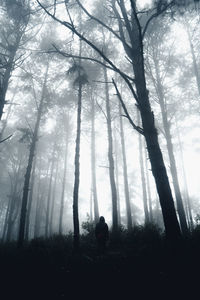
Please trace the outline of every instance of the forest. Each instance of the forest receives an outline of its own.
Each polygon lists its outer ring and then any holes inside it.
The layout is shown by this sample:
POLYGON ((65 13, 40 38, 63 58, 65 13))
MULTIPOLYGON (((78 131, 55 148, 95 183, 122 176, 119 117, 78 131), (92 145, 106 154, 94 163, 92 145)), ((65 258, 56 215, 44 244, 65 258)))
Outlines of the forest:
POLYGON ((121 295, 122 300, 132 297, 139 300, 145 298, 174 299, 187 298, 192 300, 198 291, 200 236, 200 187, 199 183, 200 153, 199 121, 200 109, 200 4, 198 0, 18 0, 0 0, 0 255, 1 269, 2 299, 32 299, 61 299, 96 296, 106 297, 110 291, 111 299, 121 295), (97 233, 97 228, 104 216, 109 231, 103 242, 97 233))

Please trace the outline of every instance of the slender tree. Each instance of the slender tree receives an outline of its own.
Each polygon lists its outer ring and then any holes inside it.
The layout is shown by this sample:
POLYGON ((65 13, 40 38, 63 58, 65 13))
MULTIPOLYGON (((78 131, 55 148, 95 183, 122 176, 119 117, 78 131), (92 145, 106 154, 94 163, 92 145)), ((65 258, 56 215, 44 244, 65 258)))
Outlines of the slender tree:
POLYGON ((124 130, 122 117, 122 113, 121 104, 119 103, 120 129, 120 133, 122 152, 123 164, 123 168, 124 186, 125 195, 126 207, 127 225, 128 230, 130 230, 132 227, 131 207, 130 202, 129 188, 128 179, 127 165, 126 152, 124 130))
POLYGON ((27 169, 26 169, 24 185, 23 192, 22 202, 20 218, 19 230, 18 241, 18 245, 20 248, 23 244, 24 240, 25 227, 26 221, 27 205, 29 189, 30 178, 32 169, 33 160, 35 152, 36 145, 38 138, 38 134, 42 115, 45 96, 46 87, 48 74, 49 66, 49 61, 47 64, 42 90, 40 102, 38 107, 37 116, 37 117, 34 130, 30 147, 27 169))
POLYGON ((91 167, 92 185, 92 192, 94 207, 94 219, 96 224, 99 220, 99 211, 97 193, 96 172, 96 152, 95 133, 95 100, 93 95, 91 95, 91 167))

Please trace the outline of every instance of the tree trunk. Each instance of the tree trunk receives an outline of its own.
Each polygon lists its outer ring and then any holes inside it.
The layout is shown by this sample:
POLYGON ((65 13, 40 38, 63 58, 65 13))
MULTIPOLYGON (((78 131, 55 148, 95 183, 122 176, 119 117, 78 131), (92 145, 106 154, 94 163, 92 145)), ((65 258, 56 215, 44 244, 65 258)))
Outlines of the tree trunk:
POLYGON ((75 159, 74 163, 75 165, 75 178, 74 182, 73 199, 73 215, 74 235, 74 252, 78 252, 80 248, 80 233, 79 224, 78 203, 79 191, 80 171, 80 145, 81 125, 81 120, 82 100, 82 85, 83 84, 79 83, 78 96, 77 118, 77 127, 76 140, 75 155, 75 159))
MULTIPOLYGON (((35 218, 34 227, 34 238, 37 238, 39 234, 39 230, 40 216, 40 208, 41 202, 40 204, 41 197, 40 199, 41 185, 41 159, 40 157, 39 172, 39 173, 37 177, 38 179, 37 189, 36 204, 35 218)), ((47 174, 48 176, 48 172, 47 170, 47 174)))
POLYGON ((149 98, 149 93, 146 86, 146 82, 144 68, 143 46, 142 39, 141 29, 135 8, 134 8, 132 4, 132 35, 130 36, 132 48, 131 49, 131 54, 135 78, 135 82, 137 94, 137 101, 141 116, 143 129, 147 147, 152 169, 153 175, 154 176, 162 210, 166 233, 167 238, 171 240, 177 239, 181 236, 179 224, 177 218, 172 195, 166 170, 158 140, 158 134, 155 125, 153 111, 152 113, 149 98))
POLYGON ((131 207, 130 202, 129 188, 128 179, 127 167, 126 150, 125 143, 124 132, 122 116, 121 104, 119 102, 119 107, 120 125, 120 134, 122 151, 123 165, 123 169, 124 187, 125 196, 126 206, 127 224, 128 231, 129 230, 131 230, 132 226, 131 207))
MULTIPOLYGON (((0 85, 0 121, 1 119, 3 114, 3 110, 6 103, 6 95, 9 83, 9 80, 14 67, 14 59, 17 51, 19 47, 19 45, 23 32, 18 32, 18 34, 14 45, 12 45, 12 50, 10 53, 8 60, 6 69, 4 74, 3 77, 2 83, 0 85)), ((21 29, 17 29, 15 30, 19 30, 21 29)))
MULTIPOLYGON (((200 97, 200 76, 199 72, 196 58, 194 50, 194 48, 191 37, 190 32, 188 26, 189 28, 189 24, 186 23, 185 26, 188 37, 190 47, 192 58, 193 68, 196 81, 198 92, 200 97)), ((200 107, 200 102, 199 105, 200 107)))
POLYGON ((94 98, 95 97, 91 96, 91 166, 92 184, 92 191, 94 206, 94 217, 95 223, 99 222, 99 211, 97 195, 96 175, 96 153, 95 132, 95 107, 94 98))
POLYGON ((149 214, 149 218, 150 222, 153 222, 153 217, 152 202, 151 192, 149 180, 149 176, 148 163, 148 158, 146 148, 145 151, 145 168, 146 176, 147 188, 148 198, 149 214))
POLYGON ((27 219, 26 223, 25 234, 25 240, 28 240, 29 238, 30 221, 30 215, 32 206, 33 198, 33 192, 35 180, 35 176, 36 162, 36 158, 35 158, 33 166, 32 174, 31 178, 32 177, 30 189, 30 192, 28 202, 27 219))
POLYGON ((54 213, 55 201, 56 189, 57 185, 58 171, 58 162, 57 160, 56 167, 55 178, 54 183, 52 195, 52 203, 51 207, 50 220, 50 227, 49 232, 50 230, 50 237, 53 233, 53 219, 54 213))
MULTIPOLYGON (((150 219, 149 218, 148 206, 147 202, 147 198, 146 183, 144 171, 143 151, 142 142, 142 137, 140 133, 139 136, 139 158, 140 164, 141 180, 142 186, 143 198, 143 202, 145 218, 145 224, 149 223, 150 219)), ((138 110, 137 115, 138 124, 140 124, 139 116, 139 112, 138 110)))
POLYGON ((36 145, 38 137, 38 133, 42 114, 43 108, 44 98, 46 86, 47 78, 48 73, 49 63, 47 65, 45 77, 42 92, 40 103, 38 109, 37 118, 31 143, 30 148, 28 163, 25 175, 25 179, 24 184, 22 202, 20 218, 19 232, 18 239, 18 247, 20 247, 23 245, 24 239, 25 226, 26 222, 27 205, 29 189, 30 178, 32 167, 35 150, 36 145))
POLYGON ((116 183, 117 199, 117 203, 118 219, 118 224, 120 227, 121 223, 121 208, 120 201, 119 184, 119 172, 118 163, 119 165, 118 158, 119 158, 118 151, 118 145, 119 147, 117 140, 116 134, 116 130, 114 130, 114 144, 115 160, 115 167, 116 183))
POLYGON ((192 215, 192 211, 191 206, 189 193, 188 188, 186 173, 184 165, 183 151, 182 146, 180 135, 179 129, 176 121, 176 128, 178 139, 179 146, 180 152, 180 156, 182 168, 183 176, 184 185, 185 195, 186 205, 188 212, 189 222, 191 230, 194 228, 194 224, 192 215))
POLYGON ((113 232, 117 232, 118 228, 118 221, 117 202, 117 194, 115 180, 114 168, 113 149, 112 129, 111 122, 110 103, 109 94, 108 83, 107 70, 108 69, 104 68, 104 74, 105 88, 106 108, 107 124, 108 144, 108 151, 109 171, 109 175, 111 188, 112 198, 112 228, 113 232))
POLYGON ((54 169, 55 161, 55 153, 56 141, 54 144, 53 151, 51 159, 52 161, 50 173, 50 177, 48 190, 47 201, 46 217, 45 224, 45 237, 47 238, 49 235, 49 218, 50 214, 51 200, 52 192, 51 194, 52 190, 52 182, 54 169))
POLYGON ((169 157, 170 164, 170 168, 172 176, 173 183, 176 199, 178 213, 182 232, 185 235, 187 235, 188 231, 186 218, 181 194, 180 189, 180 187, 178 179, 176 163, 174 155, 173 148, 172 140, 170 130, 170 125, 168 120, 166 107, 165 105, 164 98, 163 87, 161 83, 160 72, 157 60, 156 59, 154 60, 155 66, 156 75, 157 87, 157 93, 161 110, 163 125, 167 144, 167 148, 169 157))
POLYGON ((65 143, 65 152, 64 165, 64 169, 62 185, 61 200, 60 205, 60 209, 59 226, 59 234, 61 235, 63 232, 63 225, 62 227, 63 221, 64 208, 65 192, 66 183, 67 167, 67 161, 68 153, 69 135, 69 117, 67 114, 66 129, 65 127, 66 132, 65 143))

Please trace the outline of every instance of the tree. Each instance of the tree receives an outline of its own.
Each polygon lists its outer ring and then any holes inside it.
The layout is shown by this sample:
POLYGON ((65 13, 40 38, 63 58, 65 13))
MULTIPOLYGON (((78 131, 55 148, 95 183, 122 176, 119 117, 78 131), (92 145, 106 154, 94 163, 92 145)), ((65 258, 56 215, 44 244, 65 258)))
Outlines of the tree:
MULTIPOLYGON (((81 63, 80 59, 79 58, 79 63, 74 63, 72 67, 68 70, 68 74, 75 74, 75 78, 73 83, 74 89, 77 85, 78 87, 78 95, 77 116, 77 129, 76 136, 75 157, 74 161, 75 169, 74 187, 73 192, 73 214, 74 234, 74 251, 78 253, 80 246, 80 236, 79 219, 78 210, 79 188, 80 168, 80 164, 79 160, 80 156, 80 149, 81 127, 81 122, 82 100, 82 89, 84 84, 88 83, 87 75, 81 63)), ((81 41, 80 43, 79 56, 81 57, 82 53, 81 48, 81 41)))
POLYGON ((24 239, 25 226, 26 222, 27 204, 28 200, 29 186, 32 168, 33 161, 35 153, 35 150, 38 138, 39 129, 42 115, 44 107, 43 108, 45 97, 46 87, 48 74, 49 66, 49 60, 47 63, 46 70, 43 83, 41 96, 37 112, 37 117, 35 125, 34 132, 32 133, 32 137, 31 141, 29 154, 27 167, 26 170, 23 191, 22 203, 20 217, 19 231, 18 240, 18 246, 20 247, 23 245, 24 239))
POLYGON ((159 44, 162 37, 162 31, 155 36, 153 35, 151 36, 152 40, 151 42, 152 52, 152 63, 151 65, 155 72, 152 70, 150 70, 150 77, 153 82, 157 96, 161 111, 164 134, 167 144, 167 149, 169 157, 170 167, 176 199, 178 213, 181 226, 182 233, 187 236, 188 231, 186 218, 179 184, 178 175, 175 158, 173 148, 171 133, 171 123, 168 114, 168 110, 166 93, 164 92, 164 88, 163 83, 167 75, 167 71, 169 68, 170 62, 174 61, 170 52, 166 61, 168 65, 165 66, 165 75, 161 75, 160 67, 162 60, 163 50, 162 52, 162 47, 158 47, 159 44), (152 74, 155 73, 155 75, 152 74))
POLYGON ((148 90, 146 86, 145 70, 144 69, 143 42, 145 34, 152 20, 175 3, 165 3, 160 7, 155 6, 151 11, 152 14, 145 24, 143 28, 138 17, 138 10, 134 1, 129 1, 130 6, 126 6, 123 0, 117 1, 113 0, 111 3, 111 7, 112 11, 109 10, 109 15, 111 12, 113 17, 118 21, 118 32, 114 30, 102 21, 91 14, 89 12, 78 0, 76 2, 85 14, 90 20, 95 21, 100 25, 113 34, 114 38, 117 38, 121 43, 133 69, 134 78, 131 78, 120 69, 105 55, 103 51, 99 48, 87 37, 76 28, 70 16, 67 22, 61 20, 48 10, 37 0, 40 6, 55 20, 67 28, 96 51, 104 60, 104 64, 119 74, 124 79, 137 103, 141 116, 143 129, 139 130, 145 138, 153 174, 156 184, 162 210, 166 233, 167 238, 174 239, 180 237, 180 229, 176 214, 172 195, 166 170, 161 150, 159 144, 157 131, 155 126, 154 115, 151 109, 148 90), (134 81, 135 89, 132 84, 134 81))
POLYGON ((96 173, 96 153, 95 134, 95 100, 93 95, 91 95, 91 163, 92 189, 93 198, 94 208, 94 216, 95 222, 96 224, 99 220, 99 211, 97 195, 96 173))
POLYGON ((132 227, 132 222, 131 209, 130 202, 129 187, 128 180, 127 167, 126 150, 125 143, 124 130, 122 116, 122 112, 121 105, 119 102, 119 109, 120 127, 120 134, 122 151, 123 165, 123 171, 124 183, 124 187, 126 206, 127 223, 127 227, 129 231, 132 227))
POLYGON ((13 70, 17 67, 17 65, 22 59, 22 54, 17 57, 16 58, 16 54, 20 46, 20 44, 25 33, 27 25, 29 21, 30 10, 28 2, 20 0, 15 0, 11 1, 3 1, 2 5, 4 8, 5 14, 4 18, 6 19, 6 26, 2 26, 1 32, 0 33, 1 37, 0 46, 1 51, 0 56, 0 119, 2 118, 3 112, 4 107, 6 103, 6 95, 9 83, 10 78, 13 70))

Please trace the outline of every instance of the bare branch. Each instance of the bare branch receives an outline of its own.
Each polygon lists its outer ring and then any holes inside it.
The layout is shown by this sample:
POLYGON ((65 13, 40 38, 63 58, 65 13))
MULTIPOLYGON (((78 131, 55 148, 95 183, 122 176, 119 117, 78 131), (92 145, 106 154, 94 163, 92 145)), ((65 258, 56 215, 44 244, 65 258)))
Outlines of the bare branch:
POLYGON ((125 114, 125 116, 129 121, 133 128, 141 134, 144 135, 144 133, 143 129, 136 125, 134 123, 132 119, 129 114, 125 104, 123 100, 116 84, 113 78, 112 77, 112 81, 114 85, 117 95, 122 106, 125 114))
POLYGON ((12 134, 10 135, 6 138, 0 141, 0 143, 2 143, 12 137, 12 134))
POLYGON ((39 0, 36 0, 37 2, 44 10, 48 15, 61 24, 73 32, 82 40, 86 43, 98 53, 113 69, 116 72, 122 77, 127 84, 137 102, 139 102, 138 99, 137 95, 133 87, 126 74, 125 74, 118 68, 116 66, 104 53, 82 34, 76 30, 77 29, 68 22, 62 21, 55 16, 50 13, 40 2, 39 0))
POLYGON ((142 33, 142 38, 144 38, 146 32, 148 27, 152 20, 160 15, 170 7, 171 7, 175 4, 174 0, 171 1, 171 2, 166 5, 161 9, 158 11, 157 9, 156 13, 155 13, 150 17, 146 23, 146 24, 142 33))

